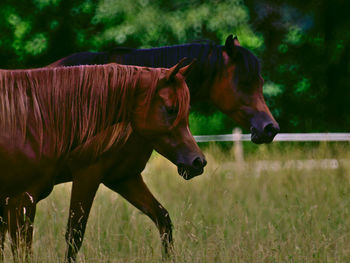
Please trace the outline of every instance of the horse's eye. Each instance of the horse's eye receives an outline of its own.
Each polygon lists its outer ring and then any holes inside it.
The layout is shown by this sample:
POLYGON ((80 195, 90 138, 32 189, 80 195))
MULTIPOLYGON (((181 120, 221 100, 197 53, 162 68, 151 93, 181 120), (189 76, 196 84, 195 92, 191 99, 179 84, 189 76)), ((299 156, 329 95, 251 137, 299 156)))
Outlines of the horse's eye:
POLYGON ((178 112, 178 108, 174 107, 166 107, 166 112, 170 115, 172 116, 177 114, 178 112))

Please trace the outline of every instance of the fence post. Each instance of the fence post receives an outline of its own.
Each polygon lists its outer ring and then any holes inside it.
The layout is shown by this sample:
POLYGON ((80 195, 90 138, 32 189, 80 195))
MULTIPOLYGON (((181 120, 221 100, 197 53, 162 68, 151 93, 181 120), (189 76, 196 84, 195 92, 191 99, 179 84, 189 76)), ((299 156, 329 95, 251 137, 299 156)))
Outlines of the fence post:
POLYGON ((234 149, 234 153, 235 161, 238 163, 243 163, 244 161, 243 149, 242 140, 242 130, 239 128, 235 128, 234 130, 233 128, 233 133, 234 149))

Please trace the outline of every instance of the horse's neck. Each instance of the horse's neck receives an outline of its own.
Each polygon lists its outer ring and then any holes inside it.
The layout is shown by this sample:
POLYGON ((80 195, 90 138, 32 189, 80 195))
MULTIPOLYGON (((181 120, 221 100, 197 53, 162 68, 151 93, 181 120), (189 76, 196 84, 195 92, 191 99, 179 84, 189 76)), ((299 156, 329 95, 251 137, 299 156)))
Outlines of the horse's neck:
MULTIPOLYGON (((37 140, 43 151, 47 150, 47 155, 61 156, 82 145, 91 140, 93 137, 107 129, 111 126, 117 124, 124 115, 120 115, 119 109, 126 105, 121 102, 124 93, 121 93, 121 89, 114 87, 105 80, 98 85, 94 83, 89 84, 90 87, 83 92, 74 83, 70 83, 68 80, 73 78, 74 72, 70 72, 69 69, 61 69, 69 71, 70 76, 67 81, 62 82, 59 88, 61 91, 60 97, 55 95, 57 88, 51 87, 45 87, 44 83, 40 84, 46 92, 46 96, 36 96, 41 99, 39 102, 42 107, 46 107, 42 116, 40 124, 43 134, 47 129, 49 137, 36 134, 38 125, 33 121, 34 128, 32 128, 33 138, 37 140), (50 97, 53 103, 48 104, 45 99, 50 97), (58 105, 65 105, 64 110, 58 105)), ((106 140, 106 144, 110 144, 112 139, 106 140)), ((117 135, 113 135, 113 139, 118 139, 117 135)), ((100 148, 107 147, 106 145, 99 145, 100 148)), ((76 82, 82 83, 82 79, 76 82)), ((125 83, 127 87, 131 83, 125 83)))
POLYGON ((190 73, 186 81, 188 85, 191 95, 191 104, 209 97, 210 88, 214 81, 215 69, 210 69, 208 68, 210 57, 208 56, 203 58, 198 52, 193 52, 195 48, 199 48, 195 43, 194 45, 188 44, 190 45, 185 45, 151 49, 136 49, 128 52, 116 50, 114 52, 110 57, 115 62, 127 65, 134 65, 152 67, 161 67, 170 68, 179 62, 182 58, 186 57, 189 62, 196 58, 196 63, 194 68, 190 73))

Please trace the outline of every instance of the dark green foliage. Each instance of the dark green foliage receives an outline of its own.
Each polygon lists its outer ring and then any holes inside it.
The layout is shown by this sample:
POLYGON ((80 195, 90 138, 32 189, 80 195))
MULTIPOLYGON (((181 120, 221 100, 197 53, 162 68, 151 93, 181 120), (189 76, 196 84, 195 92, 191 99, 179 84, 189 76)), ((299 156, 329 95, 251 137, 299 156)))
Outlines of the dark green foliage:
MULTIPOLYGON (((111 49, 117 46, 125 46, 139 48, 152 47, 184 43, 202 39, 209 39, 222 44, 230 33, 237 34, 242 45, 252 50, 262 60, 262 73, 265 80, 264 92, 269 106, 280 124, 282 132, 303 131, 346 131, 350 124, 350 108, 347 103, 350 96, 350 20, 348 16, 349 2, 339 0, 302 1, 252 0, 232 0, 216 1, 192 0, 188 1, 142 0, 129 1, 121 0, 1 0, 0 5, 0 68, 26 68, 43 66, 72 53, 82 51, 99 51, 111 49)), ((226 133, 231 131, 234 124, 220 113, 216 113, 204 107, 190 117, 193 131, 197 134, 226 133)))
POLYGON ((350 109, 348 102, 350 95, 350 19, 348 13, 350 2, 338 0, 334 1, 325 0, 317 1, 287 1, 267 0, 263 1, 247 0, 245 2, 250 10, 251 21, 255 30, 263 34, 265 42, 264 49, 260 54, 263 64, 263 73, 266 79, 272 81, 281 88, 282 92, 268 100, 278 112, 278 117, 282 130, 293 131, 347 131, 350 124, 350 109))
POLYGON ((66 0, 26 0, 12 1, 6 0, 0 2, 0 30, 1 34, 0 46, 1 68, 22 68, 39 66, 43 66, 57 59, 83 49, 90 48, 88 43, 82 43, 81 39, 84 34, 90 30, 91 18, 93 16, 95 8, 91 1, 81 0, 70 1, 66 0))

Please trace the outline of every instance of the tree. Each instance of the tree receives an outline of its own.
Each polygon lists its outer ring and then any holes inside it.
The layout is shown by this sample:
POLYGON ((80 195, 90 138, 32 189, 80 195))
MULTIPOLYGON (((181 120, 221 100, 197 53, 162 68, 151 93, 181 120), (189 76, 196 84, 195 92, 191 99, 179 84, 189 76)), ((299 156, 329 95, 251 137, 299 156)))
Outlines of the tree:
POLYGON ((350 122, 350 107, 348 107, 348 100, 350 93, 350 35, 349 31, 350 25, 350 20, 347 13, 350 7, 348 1, 329 1, 325 0, 317 1, 285 1, 267 0, 263 1, 245 0, 250 11, 253 27, 264 35, 265 47, 261 55, 264 64, 264 70, 267 79, 273 80, 280 89, 279 95, 273 98, 275 107, 280 111, 278 115, 282 130, 295 131, 343 131, 348 129, 350 122))

